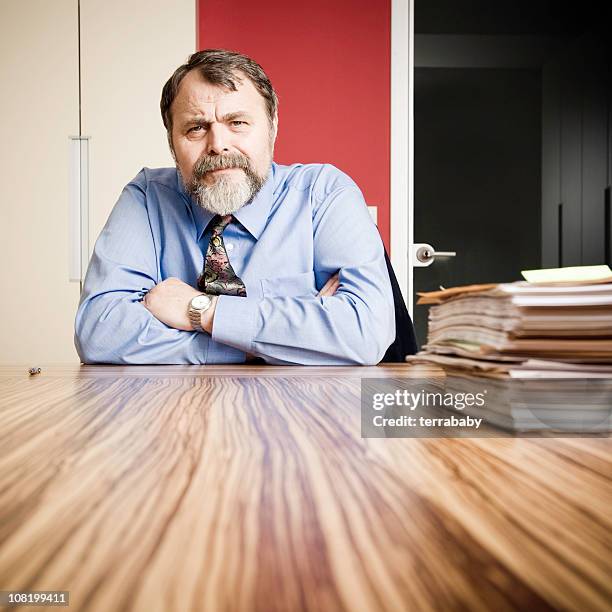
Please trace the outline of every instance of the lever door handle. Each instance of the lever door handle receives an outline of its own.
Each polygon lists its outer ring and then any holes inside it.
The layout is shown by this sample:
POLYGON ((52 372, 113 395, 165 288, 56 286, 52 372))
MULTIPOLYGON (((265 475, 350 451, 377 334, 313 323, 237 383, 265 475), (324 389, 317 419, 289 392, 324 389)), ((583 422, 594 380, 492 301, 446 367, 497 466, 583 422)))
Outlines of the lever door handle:
POLYGON ((431 265, 436 259, 443 259, 457 256, 455 251, 437 251, 430 245, 426 243, 417 243, 413 245, 413 257, 414 265, 418 267, 423 267, 431 265))

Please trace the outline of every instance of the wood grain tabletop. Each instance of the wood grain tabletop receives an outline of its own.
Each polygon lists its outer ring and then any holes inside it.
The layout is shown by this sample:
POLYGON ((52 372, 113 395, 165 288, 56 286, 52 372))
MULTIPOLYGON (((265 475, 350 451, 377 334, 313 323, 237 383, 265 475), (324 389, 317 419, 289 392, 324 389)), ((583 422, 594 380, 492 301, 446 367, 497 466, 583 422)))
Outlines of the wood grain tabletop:
POLYGON ((361 439, 360 432, 360 379, 364 377, 439 376, 441 372, 399 365, 373 368, 314 368, 250 366, 44 367, 39 375, 29 376, 25 367, 0 366, 0 591, 69 590, 71 611, 254 611, 502 610, 612 610, 612 441, 608 438, 361 439))

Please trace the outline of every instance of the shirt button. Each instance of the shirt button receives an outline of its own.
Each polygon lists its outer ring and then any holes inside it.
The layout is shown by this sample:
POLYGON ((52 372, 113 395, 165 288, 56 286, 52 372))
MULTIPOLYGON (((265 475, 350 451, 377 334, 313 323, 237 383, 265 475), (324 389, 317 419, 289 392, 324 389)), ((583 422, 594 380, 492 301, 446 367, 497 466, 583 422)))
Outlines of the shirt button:
POLYGON ((231 243, 229 243, 225 245, 227 250, 230 251, 232 251, 234 247, 235 246, 231 243))

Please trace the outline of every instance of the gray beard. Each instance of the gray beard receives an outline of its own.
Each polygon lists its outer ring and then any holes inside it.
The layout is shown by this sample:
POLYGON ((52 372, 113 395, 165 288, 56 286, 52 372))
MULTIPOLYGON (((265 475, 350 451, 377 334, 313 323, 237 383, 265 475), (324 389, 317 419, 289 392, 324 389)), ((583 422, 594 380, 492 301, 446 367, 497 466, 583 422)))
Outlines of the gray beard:
POLYGON ((212 186, 196 181, 191 185, 189 191, 199 205, 206 210, 222 216, 232 214, 252 201, 263 185, 263 181, 253 180, 246 175, 241 180, 237 181, 227 176, 218 176, 212 186))
MULTIPOLYGON (((259 176, 246 156, 238 153, 219 155, 209 155, 203 154, 194 164, 191 181, 187 184, 184 180, 177 163, 177 169, 181 180, 187 191, 200 207, 215 214, 223 216, 234 213, 242 207, 252 202, 265 183, 270 172, 273 152, 273 142, 271 134, 270 147, 270 158, 265 176, 259 176), (206 185, 204 179, 209 172, 229 168, 239 168, 244 173, 238 181, 223 175, 217 176, 213 185, 206 185)), ((172 145, 170 140, 170 146, 172 151, 172 145)))
POLYGON ((266 176, 262 177, 257 174, 246 157, 239 154, 228 154, 221 156, 202 156, 194 165, 192 178, 190 184, 185 186, 187 190, 201 207, 211 212, 222 216, 233 213, 251 202, 263 186, 265 182, 271 166, 271 159, 266 176), (209 171, 226 168, 240 168, 243 174, 238 181, 223 175, 217 177, 212 185, 204 184, 204 178, 209 171))

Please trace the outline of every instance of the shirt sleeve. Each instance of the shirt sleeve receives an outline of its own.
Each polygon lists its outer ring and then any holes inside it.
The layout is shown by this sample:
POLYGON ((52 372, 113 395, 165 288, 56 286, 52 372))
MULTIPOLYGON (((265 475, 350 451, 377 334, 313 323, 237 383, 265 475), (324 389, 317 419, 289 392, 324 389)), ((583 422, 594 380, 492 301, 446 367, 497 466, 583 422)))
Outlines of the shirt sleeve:
POLYGON ((264 358, 267 363, 315 365, 372 365, 378 363, 395 337, 395 324, 393 298, 382 242, 358 187, 348 179, 349 183, 335 189, 324 197, 313 212, 314 267, 317 275, 327 277, 339 271, 340 287, 333 297, 246 297, 220 296, 216 307, 212 337, 217 341, 264 358))
POLYGON ((142 171, 123 191, 96 243, 86 276, 75 323, 75 346, 83 363, 136 364, 206 364, 209 336, 198 332, 189 332, 173 329, 156 319, 141 303, 142 296, 159 281, 156 245, 153 236, 146 204, 145 188, 146 180, 142 171))

